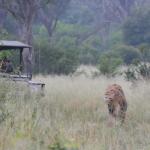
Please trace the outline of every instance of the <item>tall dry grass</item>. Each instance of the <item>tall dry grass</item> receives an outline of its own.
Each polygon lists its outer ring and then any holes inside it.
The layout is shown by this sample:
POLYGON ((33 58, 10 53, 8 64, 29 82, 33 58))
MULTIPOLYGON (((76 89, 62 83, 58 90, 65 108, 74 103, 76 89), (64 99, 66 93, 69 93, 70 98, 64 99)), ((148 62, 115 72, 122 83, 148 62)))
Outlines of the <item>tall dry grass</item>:
MULTIPOLYGON (((7 81, 6 87, 2 88, 0 94, 5 93, 1 98, 2 108, 0 114, 3 118, 0 123, 0 150, 74 150, 150 150, 150 86, 150 82, 139 82, 133 85, 129 82, 126 81, 121 78, 116 78, 108 79, 104 77, 95 78, 95 79, 83 77, 52 76, 42 77, 44 76, 39 76, 34 79, 46 83, 45 96, 41 98, 38 94, 29 92, 25 87, 21 85, 11 84, 7 81), (108 117, 107 108, 103 100, 103 95, 106 88, 110 83, 118 83, 123 87, 128 103, 128 108, 126 121, 124 126, 117 125, 110 129, 107 125, 107 119, 108 117)), ((1 85, 5 81, 0 81, 1 85)))

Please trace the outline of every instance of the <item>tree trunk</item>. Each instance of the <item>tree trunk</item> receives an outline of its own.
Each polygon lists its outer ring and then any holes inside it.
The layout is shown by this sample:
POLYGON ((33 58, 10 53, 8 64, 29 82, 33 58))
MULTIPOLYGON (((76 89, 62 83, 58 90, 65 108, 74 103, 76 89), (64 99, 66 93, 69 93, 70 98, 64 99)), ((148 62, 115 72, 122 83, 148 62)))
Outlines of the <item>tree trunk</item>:
MULTIPOLYGON (((23 54, 23 59, 24 71, 27 75, 28 77, 32 77, 32 73, 33 59, 34 49, 32 48, 25 48, 23 51, 22 56, 23 54)), ((27 23, 21 24, 21 29, 20 33, 21 41, 32 46, 33 41, 32 28, 32 21, 27 23)))
POLYGON ((40 18, 42 21, 44 25, 47 30, 49 36, 49 40, 51 38, 54 30, 56 26, 57 20, 57 18, 52 14, 54 13, 51 14, 50 12, 48 16, 44 11, 44 10, 41 9, 39 10, 40 14, 40 18))
POLYGON ((48 32, 49 38, 53 37, 52 36, 53 30, 53 26, 52 28, 53 24, 52 21, 48 21, 47 23, 45 20, 44 24, 48 32))
POLYGON ((3 28, 5 19, 7 15, 7 13, 5 11, 1 10, 0 11, 0 19, 1 17, 0 22, 0 30, 3 28))

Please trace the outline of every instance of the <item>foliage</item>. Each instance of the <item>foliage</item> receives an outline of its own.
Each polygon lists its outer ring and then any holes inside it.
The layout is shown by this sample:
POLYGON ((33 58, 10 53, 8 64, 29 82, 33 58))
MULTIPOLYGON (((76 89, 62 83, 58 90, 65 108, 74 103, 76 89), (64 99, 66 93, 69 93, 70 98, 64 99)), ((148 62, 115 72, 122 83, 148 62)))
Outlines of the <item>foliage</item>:
POLYGON ((118 66, 119 67, 123 62, 124 61, 120 58, 117 58, 110 52, 111 53, 107 53, 100 56, 100 64, 99 68, 102 74, 107 75, 113 75, 115 72, 118 66))
POLYGON ((69 141, 58 139, 61 137, 57 138, 59 137, 56 138, 54 143, 49 145, 48 148, 48 150, 78 150, 78 148, 77 144, 75 144, 69 141))
POLYGON ((90 36, 91 37, 84 39, 86 40, 81 41, 78 39, 82 38, 82 35, 86 34, 87 31, 88 33, 89 28, 81 25, 70 24, 61 22, 59 22, 56 29, 56 32, 52 41, 54 41, 53 45, 57 45, 57 47, 63 47, 66 49, 71 48, 69 49, 74 49, 78 52, 79 58, 79 63, 82 64, 97 64, 98 62, 99 56, 102 48, 102 44, 101 39, 100 37, 96 35, 90 36))
POLYGON ((135 70, 134 69, 130 67, 131 68, 128 68, 125 72, 124 70, 125 78, 126 79, 129 81, 133 81, 137 80, 137 78, 135 74, 136 74, 135 70))
POLYGON ((149 29, 150 23, 150 10, 148 9, 139 9, 135 11, 134 12, 129 18, 128 16, 128 18, 124 24, 123 28, 124 38, 124 39, 127 44, 134 45, 140 45, 142 43, 149 43, 150 41, 150 27, 149 29))
POLYGON ((65 47, 58 47, 58 44, 57 47, 53 46, 48 43, 49 42, 44 40, 44 41, 39 39, 39 41, 35 41, 36 53, 36 63, 35 61, 36 68, 35 66, 36 70, 34 71, 39 72, 45 73, 60 74, 68 74, 75 71, 78 64, 78 56, 76 51, 74 50, 76 49, 65 49, 65 47))
MULTIPOLYGON (((23 1, 19 3, 15 0, 13 1, 9 0, 8 2, 0 0, 3 7, 4 15, 0 11, 1 20, 0 25, 4 30, 0 35, 0 39, 5 39, 14 40, 12 39, 24 40, 32 44, 32 38, 33 40, 33 46, 35 50, 35 61, 34 72, 46 74, 52 73, 59 74, 68 74, 73 72, 79 64, 92 65, 98 65, 100 56, 105 51, 111 50, 114 56, 109 62, 105 57, 101 59, 103 63, 109 63, 113 60, 115 66, 121 61, 126 64, 131 64, 134 59, 142 58, 142 61, 150 61, 149 48, 145 48, 144 52, 139 54, 137 49, 143 51, 143 44, 148 45, 149 39, 149 10, 141 10, 135 11, 130 17, 132 7, 136 4, 128 0, 124 2, 120 0, 119 3, 114 3, 108 0, 105 4, 103 0, 99 2, 97 0, 91 1, 87 0, 85 1, 75 0, 77 1, 69 0, 62 1, 60 0, 38 0, 23 1), (128 45, 139 45, 135 48, 124 44, 123 37, 128 45), (121 24, 127 16, 128 18, 122 29, 121 24), (109 12, 107 9, 107 2, 110 6, 109 12), (118 8, 117 13, 113 12, 115 8, 118 8), (9 35, 13 33, 13 37, 9 35), (24 15, 29 12, 29 15, 24 15), (135 41, 139 43, 134 44, 135 41)), ((16 59, 13 61, 16 67, 17 59, 18 54, 11 54, 10 58, 16 59)), ((110 67, 112 64, 108 65, 111 69, 107 70, 112 70, 116 67, 110 67)))
POLYGON ((139 80, 141 79, 144 80, 142 79, 146 80, 150 79, 150 64, 148 63, 142 63, 144 62, 140 63, 142 62, 138 63, 139 64, 129 66, 129 68, 124 72, 125 74, 125 78, 130 81, 139 80))
POLYGON ((13 54, 9 51, 1 51, 0 54, 0 59, 2 59, 6 57, 7 58, 8 58, 13 54))
POLYGON ((4 40, 9 38, 9 35, 6 29, 0 29, 0 39, 3 39, 4 40))
MULTIPOLYGON (((19 57, 20 59, 19 54, 19 53, 12 51, 0 51, 0 59, 4 59, 2 58, 6 57, 12 61, 14 66, 16 67, 17 66, 19 62, 19 57)), ((6 29, 1 29, 0 32, 0 39, 3 40, 13 39, 14 37, 10 34, 8 33, 6 29)))
POLYGON ((34 43, 36 58, 35 56, 36 62, 35 72, 51 73, 64 74, 68 74, 74 72, 78 65, 79 64, 97 64, 99 59, 100 51, 101 45, 100 38, 97 36, 93 36, 84 41, 80 44, 77 44, 78 35, 77 37, 76 33, 78 28, 78 32, 86 32, 88 28, 83 28, 83 27, 79 25, 67 24, 62 22, 58 22, 55 34, 54 34, 52 39, 51 37, 51 42, 49 42, 49 40, 48 35, 44 26, 34 26, 34 43))
POLYGON ((108 43, 107 47, 110 49, 112 49, 116 47, 118 45, 122 45, 123 43, 123 36, 122 29, 120 29, 119 27, 113 31, 110 35, 109 40, 108 38, 108 43))
POLYGON ((101 50, 102 44, 101 39, 97 36, 91 36, 91 37, 84 41, 83 42, 81 46, 79 48, 79 56, 80 62, 81 64, 85 64, 87 65, 91 64, 93 65, 98 64, 99 58, 101 52, 100 48, 101 50))
POLYGON ((140 60, 140 53, 138 49, 131 46, 125 45, 117 45, 115 46, 114 46, 112 50, 108 52, 101 55, 100 58, 100 67, 99 67, 101 72, 104 74, 114 74, 118 66, 122 64, 128 64, 126 65, 133 64, 131 63, 138 59, 140 60))
POLYGON ((49 150, 68 150, 63 146, 59 144, 61 143, 57 142, 55 143, 47 148, 49 148, 49 150))
POLYGON ((142 43, 139 47, 139 49, 142 61, 146 62, 150 62, 150 45, 148 44, 143 43, 143 45, 142 43))
POLYGON ((66 17, 63 18, 64 21, 71 24, 78 24, 87 26, 88 23, 88 25, 93 23, 94 19, 93 16, 95 15, 94 12, 90 11, 89 12, 89 7, 86 5, 79 4, 83 2, 81 1, 75 0, 77 1, 71 1, 70 7, 68 8, 66 13, 66 17))
POLYGON ((117 45, 119 46, 115 46, 117 47, 113 49, 114 52, 117 56, 122 58, 125 64, 131 64, 132 63, 134 59, 139 59, 140 58, 140 54, 138 49, 131 46, 125 45, 117 45))

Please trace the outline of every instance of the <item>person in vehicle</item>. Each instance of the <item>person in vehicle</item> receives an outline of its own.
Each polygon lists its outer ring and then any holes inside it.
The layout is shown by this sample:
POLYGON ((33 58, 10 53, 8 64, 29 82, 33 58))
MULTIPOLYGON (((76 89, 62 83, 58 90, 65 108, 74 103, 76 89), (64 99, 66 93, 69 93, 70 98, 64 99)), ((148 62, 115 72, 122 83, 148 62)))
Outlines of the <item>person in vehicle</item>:
POLYGON ((5 73, 12 73, 13 71, 13 66, 10 60, 7 60, 6 63, 6 68, 5 73))
POLYGON ((5 56, 1 61, 1 68, 0 68, 2 72, 5 72, 6 68, 7 58, 5 56))
POLYGON ((1 72, 2 63, 2 59, 0 59, 0 70, 1 72))

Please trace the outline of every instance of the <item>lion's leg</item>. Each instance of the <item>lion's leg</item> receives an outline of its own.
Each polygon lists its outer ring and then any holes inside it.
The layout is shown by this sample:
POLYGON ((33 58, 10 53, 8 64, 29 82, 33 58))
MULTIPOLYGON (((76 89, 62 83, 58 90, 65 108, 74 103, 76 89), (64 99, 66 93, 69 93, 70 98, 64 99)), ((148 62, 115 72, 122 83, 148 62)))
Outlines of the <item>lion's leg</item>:
POLYGON ((124 123, 126 115, 127 107, 127 103, 128 102, 124 101, 120 104, 120 108, 119 117, 121 119, 121 123, 124 123))
POLYGON ((108 103, 108 107, 109 117, 108 124, 109 126, 113 126, 114 123, 116 119, 115 109, 115 105, 114 107, 113 103, 108 103))

